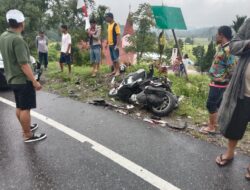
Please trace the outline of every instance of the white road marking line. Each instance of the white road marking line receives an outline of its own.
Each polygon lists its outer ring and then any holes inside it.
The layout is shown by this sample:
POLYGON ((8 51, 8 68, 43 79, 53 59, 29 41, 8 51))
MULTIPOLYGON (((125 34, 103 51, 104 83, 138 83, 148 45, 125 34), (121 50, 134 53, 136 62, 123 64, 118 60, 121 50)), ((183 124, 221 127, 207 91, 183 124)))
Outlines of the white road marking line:
MULTIPOLYGON (((180 190, 179 188, 173 185, 165 180, 161 178, 144 168, 131 161, 117 153, 104 146, 93 140, 79 133, 60 123, 54 120, 36 112, 32 111, 31 110, 31 115, 36 118, 56 129, 64 133, 81 142, 82 143, 87 142, 91 144, 93 149, 97 152, 126 169, 132 173, 136 175, 145 181, 161 190, 180 190)), ((15 108, 15 103, 4 98, 0 97, 0 102, 4 103, 15 108)))

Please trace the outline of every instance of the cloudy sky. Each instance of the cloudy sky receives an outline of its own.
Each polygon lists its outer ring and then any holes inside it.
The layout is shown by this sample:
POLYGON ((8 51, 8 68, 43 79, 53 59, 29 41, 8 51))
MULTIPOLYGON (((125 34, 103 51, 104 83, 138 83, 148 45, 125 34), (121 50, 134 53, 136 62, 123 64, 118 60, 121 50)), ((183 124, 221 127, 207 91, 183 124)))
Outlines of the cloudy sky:
POLYGON ((115 16, 116 21, 120 23, 120 24, 124 24, 129 10, 130 3, 132 7, 132 11, 135 11, 138 7, 139 4, 147 2, 153 5, 161 5, 163 1, 164 5, 172 6, 181 7, 186 23, 189 28, 193 28, 193 27, 197 28, 210 26, 231 25, 232 21, 235 17, 235 15, 246 15, 250 18, 250 0, 96 0, 96 3, 108 6, 115 16))

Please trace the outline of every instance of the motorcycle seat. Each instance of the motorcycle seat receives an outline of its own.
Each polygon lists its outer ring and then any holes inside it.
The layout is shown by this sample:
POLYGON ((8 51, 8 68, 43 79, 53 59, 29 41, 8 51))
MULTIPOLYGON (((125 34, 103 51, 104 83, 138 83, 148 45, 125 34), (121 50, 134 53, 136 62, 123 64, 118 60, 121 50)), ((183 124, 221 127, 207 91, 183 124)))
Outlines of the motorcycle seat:
POLYGON ((134 73, 130 74, 128 77, 128 78, 132 77, 132 80, 135 81, 140 80, 141 81, 147 78, 147 74, 145 70, 144 69, 140 69, 134 73))
POLYGON ((164 88, 158 88, 150 86, 147 86, 144 91, 146 95, 147 94, 157 94, 161 96, 164 96, 166 91, 165 90, 164 88))

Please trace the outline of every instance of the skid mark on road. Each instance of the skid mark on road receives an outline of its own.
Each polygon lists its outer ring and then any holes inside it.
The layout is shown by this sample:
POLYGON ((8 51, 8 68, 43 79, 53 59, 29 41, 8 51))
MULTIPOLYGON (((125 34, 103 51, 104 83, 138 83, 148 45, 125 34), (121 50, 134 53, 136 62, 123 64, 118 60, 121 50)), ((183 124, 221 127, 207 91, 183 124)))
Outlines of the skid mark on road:
MULTIPOLYGON (((129 160, 123 156, 117 153, 106 147, 95 141, 60 123, 56 121, 37 112, 31 111, 31 115, 36 118, 52 127, 77 140, 82 143, 87 142, 91 144, 92 145, 92 149, 124 168, 136 175, 145 181, 159 189, 164 190, 181 190, 165 180, 161 178, 144 168, 129 160)), ((4 103, 10 106, 15 108, 15 103, 4 98, 0 97, 0 102, 4 103)))

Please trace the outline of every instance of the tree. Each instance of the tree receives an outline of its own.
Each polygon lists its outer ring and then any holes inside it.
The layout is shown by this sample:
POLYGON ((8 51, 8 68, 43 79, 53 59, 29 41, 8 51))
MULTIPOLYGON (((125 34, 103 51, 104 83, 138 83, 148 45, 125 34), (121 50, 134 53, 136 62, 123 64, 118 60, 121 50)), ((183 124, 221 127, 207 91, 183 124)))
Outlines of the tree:
POLYGON ((196 46, 198 47, 194 47, 193 50, 193 54, 196 58, 197 60, 196 65, 200 67, 201 72, 203 72, 202 67, 202 66, 204 59, 205 54, 205 50, 204 46, 196 46))
POLYGON ((192 38, 188 37, 185 39, 185 43, 193 45, 194 42, 192 38))
POLYGON ((7 11, 11 9, 17 9, 21 10, 24 14, 26 18, 24 37, 31 49, 35 49, 35 36, 37 35, 37 31, 41 30, 41 27, 45 25, 46 21, 46 12, 48 9, 48 0, 24 0, 26 1, 20 0, 7 0, 9 1, 4 0, 0 0, 1 5, 0 8, 0 16, 1 14, 0 21, 0 31, 1 33, 5 31, 8 26, 7 25, 5 16, 7 11))
POLYGON ((216 51, 216 47, 213 41, 211 41, 208 47, 208 49, 204 58, 204 61, 202 65, 201 66, 201 70, 202 72, 207 71, 208 71, 211 66, 214 59, 214 58, 216 51))
MULTIPOLYGON (((168 57, 167 58, 169 61, 172 56, 172 51, 175 46, 175 42, 174 39, 168 39, 167 42, 164 52, 164 55, 168 57)), ((170 64, 170 63, 171 62, 167 63, 170 64)))
MULTIPOLYGON (((82 64, 84 60, 84 56, 81 54, 80 50, 77 45, 82 40, 87 40, 87 33, 85 30, 85 24, 83 16, 82 11, 81 9, 77 10, 77 0, 49 0, 48 15, 49 19, 48 20, 48 28, 54 28, 59 29, 60 25, 62 24, 66 24, 72 37, 72 46, 73 62, 80 65, 82 64)), ((85 2, 87 6, 88 7, 93 8, 94 6, 94 1, 92 0, 86 0, 85 2)))
POLYGON ((160 62, 161 65, 162 63, 162 56, 164 52, 164 50, 166 47, 166 38, 164 30, 161 30, 163 31, 159 34, 158 39, 158 48, 160 56, 159 62, 160 62))
POLYGON ((233 25, 232 26, 236 33, 237 33, 242 25, 245 21, 247 17, 248 16, 242 16, 236 15, 236 20, 233 21, 233 25))
POLYGON ((156 50, 157 49, 156 45, 157 37, 156 39, 156 34, 151 31, 151 28, 155 26, 154 20, 151 9, 150 4, 144 3, 146 4, 140 4, 138 10, 134 13, 132 14, 132 18, 134 22, 134 23, 137 27, 135 34, 131 36, 128 40, 131 44, 131 46, 127 47, 126 50, 128 51, 137 52, 138 56, 137 55, 138 62, 142 58, 143 54, 147 52, 152 52, 156 50))
MULTIPOLYGON (((178 39, 178 43, 181 51, 182 49, 183 51, 184 45, 184 43, 182 39, 178 39)), ((177 48, 177 47, 176 43, 174 47, 177 48)))
POLYGON ((105 21, 105 15, 107 11, 109 8, 107 6, 103 5, 99 5, 96 10, 94 10, 91 16, 91 18, 95 18, 97 22, 97 24, 101 26, 102 32, 101 36, 102 40, 106 38, 107 36, 107 25, 105 21))
MULTIPOLYGON (((49 0, 49 8, 48 6, 49 11, 48 16, 49 17, 48 22, 48 27, 57 28, 62 24, 66 24, 71 30, 75 30, 76 29, 80 31, 80 29, 83 30, 84 24, 84 20, 83 16, 82 11, 81 9, 77 9, 77 0, 49 0)), ((92 0, 89 0, 85 2, 89 2, 87 5, 90 7, 95 6, 91 4, 92 0)))
POLYGON ((205 50, 204 46, 198 46, 194 48, 193 49, 193 55, 197 58, 197 62, 196 65, 199 66, 201 72, 207 72, 211 66, 214 59, 214 56, 216 52, 216 47, 213 41, 211 41, 208 47, 208 49, 206 53, 205 50))
MULTIPOLYGON (((79 33, 79 36, 82 36, 82 29, 84 24, 82 15, 81 10, 77 10, 76 5, 77 7, 77 0, 6 0, 0 0, 1 5, 0 8, 0 32, 6 31, 7 26, 6 19, 5 17, 7 10, 13 9, 17 9, 21 10, 24 14, 26 18, 24 37, 32 51, 35 49, 35 37, 39 30, 58 29, 58 26, 63 23, 68 25, 79 33)), ((91 7, 95 5, 93 0, 86 0, 87 5, 91 7)))

